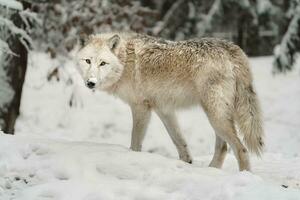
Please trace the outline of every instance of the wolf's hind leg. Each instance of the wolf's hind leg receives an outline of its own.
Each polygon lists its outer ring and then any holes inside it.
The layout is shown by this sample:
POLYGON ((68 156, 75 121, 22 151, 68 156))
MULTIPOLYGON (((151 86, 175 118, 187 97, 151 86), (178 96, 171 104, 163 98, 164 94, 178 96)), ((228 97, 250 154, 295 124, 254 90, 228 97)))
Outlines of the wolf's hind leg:
POLYGON ((209 167, 221 168, 223 164, 227 151, 227 146, 226 142, 222 139, 216 134, 215 149, 214 155, 212 160, 209 165, 209 167))
POLYGON ((210 116, 208 113, 209 119, 209 120, 219 137, 228 143, 232 148, 236 158, 238 162, 239 168, 240 171, 245 170, 250 171, 250 165, 248 156, 248 152, 247 150, 241 142, 237 135, 236 129, 235 129, 233 121, 229 119, 210 116))
POLYGON ((142 145, 143 140, 149 123, 151 114, 151 111, 147 106, 143 105, 132 105, 131 107, 133 124, 132 131, 131 142, 131 146, 130 148, 134 151, 141 151, 142 145))
POLYGON ((179 127, 178 124, 175 113, 173 111, 169 112, 165 112, 160 110, 156 110, 156 112, 162 121, 167 130, 172 140, 176 147, 179 154, 180 159, 186 162, 191 163, 192 163, 192 157, 191 157, 185 140, 182 135, 179 127))
POLYGON ((216 76, 211 78, 209 85, 205 88, 200 88, 202 93, 201 100, 201 104, 207 115, 211 125, 214 129, 216 134, 223 140, 230 145, 231 149, 232 148, 238 163, 240 171, 245 170, 250 170, 250 166, 249 161, 247 149, 243 145, 238 137, 237 132, 235 128, 234 122, 234 118, 235 84, 235 80, 230 77, 227 77, 224 75, 220 76, 216 76))

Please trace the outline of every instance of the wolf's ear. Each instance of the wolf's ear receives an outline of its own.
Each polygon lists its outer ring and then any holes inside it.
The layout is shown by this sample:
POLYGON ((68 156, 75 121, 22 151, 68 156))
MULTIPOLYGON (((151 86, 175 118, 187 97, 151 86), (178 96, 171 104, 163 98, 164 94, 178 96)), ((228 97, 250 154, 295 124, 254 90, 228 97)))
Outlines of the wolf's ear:
POLYGON ((114 51, 119 44, 120 42, 120 36, 117 34, 115 34, 115 35, 108 39, 108 45, 111 50, 114 51))

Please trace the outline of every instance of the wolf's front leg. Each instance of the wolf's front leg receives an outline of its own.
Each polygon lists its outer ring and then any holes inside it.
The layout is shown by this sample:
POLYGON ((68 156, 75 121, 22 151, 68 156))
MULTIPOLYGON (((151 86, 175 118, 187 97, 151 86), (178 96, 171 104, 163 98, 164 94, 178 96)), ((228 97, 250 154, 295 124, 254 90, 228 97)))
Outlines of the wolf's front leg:
POLYGON ((134 151, 141 151, 143 139, 144 139, 145 133, 148 126, 151 114, 151 112, 148 106, 138 104, 137 106, 136 104, 131 106, 132 116, 133 123, 131 141, 131 146, 130 148, 134 151))
POLYGON ((181 133, 180 129, 178 125, 177 119, 175 114, 173 111, 169 112, 168 111, 156 110, 156 112, 162 121, 166 128, 172 140, 176 147, 179 154, 180 159, 186 162, 191 163, 192 163, 192 158, 190 155, 186 142, 181 133))

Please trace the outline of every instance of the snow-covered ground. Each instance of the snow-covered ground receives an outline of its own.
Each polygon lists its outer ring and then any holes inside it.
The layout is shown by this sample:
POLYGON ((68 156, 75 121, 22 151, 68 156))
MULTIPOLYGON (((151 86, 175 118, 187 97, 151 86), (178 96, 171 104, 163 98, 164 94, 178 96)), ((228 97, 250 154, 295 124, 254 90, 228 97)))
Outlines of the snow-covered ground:
POLYGON ((33 52, 30 56, 30 63, 24 87, 20 116, 17 122, 15 136, 0 135, 0 199, 37 200, 61 200, 152 199, 159 199, 244 200, 276 199, 285 200, 300 200, 300 78, 299 71, 285 75, 272 76, 271 71, 272 57, 251 58, 255 83, 264 113, 266 140, 266 152, 262 158, 251 157, 253 173, 245 172, 238 172, 236 160, 231 152, 227 157, 222 170, 207 167, 212 156, 214 145, 214 134, 202 110, 198 108, 178 112, 179 120, 195 162, 191 165, 178 160, 176 150, 162 124, 154 114, 144 142, 143 152, 137 153, 129 150, 131 126, 131 119, 129 107, 117 99, 101 92, 92 92, 85 88, 82 82, 76 80, 77 75, 71 60, 61 64, 56 60, 51 60, 46 54, 33 52), (59 70, 60 81, 53 80, 47 83, 46 77, 50 70, 58 66, 63 66, 63 70, 59 70), (73 95, 72 107, 68 106, 73 95), (68 84, 73 81, 78 84, 68 84))

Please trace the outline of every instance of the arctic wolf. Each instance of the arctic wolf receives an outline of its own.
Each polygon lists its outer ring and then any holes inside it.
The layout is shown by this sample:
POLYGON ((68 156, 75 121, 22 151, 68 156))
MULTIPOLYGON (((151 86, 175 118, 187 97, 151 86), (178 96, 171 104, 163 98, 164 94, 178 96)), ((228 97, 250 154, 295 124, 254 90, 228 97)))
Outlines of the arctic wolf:
POLYGON ((239 170, 250 170, 248 150, 260 155, 263 148, 263 133, 260 110, 256 94, 253 89, 252 78, 247 57, 239 47, 230 42, 213 38, 206 38, 175 42, 136 33, 105 33, 91 36, 86 44, 78 53, 78 58, 81 74, 87 87, 106 91, 120 98, 131 107, 133 122, 131 141, 131 149, 135 151, 141 151, 142 144, 152 111, 156 112, 165 126, 178 151, 181 160, 192 163, 192 158, 177 122, 175 114, 176 109, 197 105, 202 107, 215 131, 216 138, 214 156, 209 166, 218 168, 222 166, 227 150, 227 143, 232 148, 239 165, 239 170), (239 140, 238 133, 243 134, 244 144, 239 140), (249 148, 245 148, 244 143, 249 148))

